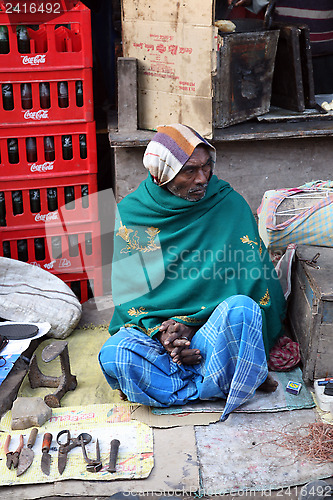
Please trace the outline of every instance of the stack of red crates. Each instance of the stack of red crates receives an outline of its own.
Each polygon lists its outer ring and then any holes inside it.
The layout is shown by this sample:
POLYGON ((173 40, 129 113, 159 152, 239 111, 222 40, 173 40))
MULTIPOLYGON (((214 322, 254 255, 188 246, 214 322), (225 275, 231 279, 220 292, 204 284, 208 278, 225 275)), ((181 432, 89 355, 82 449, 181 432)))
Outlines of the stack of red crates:
POLYGON ((98 296, 103 294, 101 263, 101 249, 100 226, 98 217, 96 132, 93 111, 91 25, 90 10, 80 2, 72 0, 55 0, 30 2, 17 0, 11 3, 0 0, 0 244, 0 255, 34 264, 55 274, 65 281, 83 302, 93 295, 98 296))

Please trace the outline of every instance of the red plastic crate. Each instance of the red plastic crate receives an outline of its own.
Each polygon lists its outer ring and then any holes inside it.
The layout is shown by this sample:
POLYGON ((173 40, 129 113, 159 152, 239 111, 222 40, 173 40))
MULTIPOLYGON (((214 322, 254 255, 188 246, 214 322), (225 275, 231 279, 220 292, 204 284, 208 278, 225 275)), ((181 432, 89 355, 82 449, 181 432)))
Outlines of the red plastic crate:
POLYGON ((99 267, 95 269, 91 269, 84 273, 68 274, 57 274, 57 276, 65 282, 72 290, 76 294, 78 299, 82 303, 93 297, 98 297, 103 296, 103 290, 102 271, 99 267))
POLYGON ((100 222, 93 222, 77 224, 63 224, 51 225, 47 224, 44 228, 34 229, 14 230, 2 231, 0 234, 0 255, 6 257, 32 264, 49 271, 52 273, 62 273, 85 272, 89 269, 96 267, 101 267, 101 245, 100 222))
POLYGON ((64 177, 79 174, 97 173, 97 155, 95 122, 68 124, 62 126, 56 125, 28 127, 23 129, 22 127, 3 129, 0 135, 0 181, 27 179, 35 179, 52 178, 60 175, 64 177), (28 138, 36 139, 36 156, 31 151, 27 151, 27 142, 28 138), (68 136, 73 147, 64 153, 63 142, 68 140, 68 136), (86 142, 86 152, 83 145, 80 149, 80 139, 86 142), (54 147, 54 153, 46 148, 51 143, 54 147), (15 152, 11 145, 15 144, 15 152), (70 158, 64 160, 64 156, 70 158))
POLYGON ((0 46, 0 66, 3 71, 28 71, 33 69, 34 71, 57 70, 80 68, 92 68, 91 18, 89 9, 80 2, 72 2, 61 0, 57 1, 51 0, 43 2, 36 0, 35 2, 16 0, 12 2, 0 1, 0 26, 4 27, 2 34, 2 42, 0 46), (50 12, 46 12, 46 5, 50 6, 50 12), (45 7, 44 12, 40 11, 45 7))
POLYGON ((29 179, 17 181, 2 181, 0 187, 0 222, 1 232, 9 231, 13 229, 44 228, 45 223, 57 225, 62 222, 73 223, 98 220, 98 207, 97 190, 97 174, 92 174, 61 177, 56 177, 44 179, 29 179))
POLYGON ((35 125, 45 125, 70 122, 89 122, 94 120, 93 105, 92 69, 78 69, 67 71, 48 71, 35 73, 31 71, 22 73, 1 73, 0 100, 0 127, 35 125))

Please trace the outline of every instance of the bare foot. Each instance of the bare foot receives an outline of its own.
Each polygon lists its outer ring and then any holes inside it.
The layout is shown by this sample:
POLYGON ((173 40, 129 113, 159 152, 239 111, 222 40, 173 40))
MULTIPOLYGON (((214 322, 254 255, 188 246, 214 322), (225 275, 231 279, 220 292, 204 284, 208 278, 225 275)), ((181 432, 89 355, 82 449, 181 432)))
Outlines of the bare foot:
POLYGON ((258 390, 265 392, 273 392, 277 389, 278 385, 278 383, 269 373, 266 379, 258 388, 258 390))
POLYGON ((118 388, 119 395, 121 399, 125 401, 127 400, 127 396, 119 389, 118 388))

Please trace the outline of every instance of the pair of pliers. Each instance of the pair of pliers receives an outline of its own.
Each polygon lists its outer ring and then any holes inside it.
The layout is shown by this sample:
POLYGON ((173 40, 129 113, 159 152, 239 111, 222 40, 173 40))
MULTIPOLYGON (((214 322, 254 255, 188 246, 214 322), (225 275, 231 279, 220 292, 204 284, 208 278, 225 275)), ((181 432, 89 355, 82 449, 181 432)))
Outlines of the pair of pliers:
POLYGON ((9 451, 9 446, 11 439, 11 435, 8 435, 5 442, 4 447, 4 451, 6 455, 6 465, 9 470, 13 466, 14 469, 18 467, 18 465, 20 453, 24 445, 24 440, 23 435, 20 435, 20 439, 18 447, 14 452, 9 451))
POLYGON ((100 450, 98 438, 96 441, 96 459, 92 459, 87 456, 87 454, 84 441, 81 436, 81 444, 84 460, 85 460, 87 464, 86 468, 88 472, 99 472, 102 468, 102 463, 100 454, 100 450))

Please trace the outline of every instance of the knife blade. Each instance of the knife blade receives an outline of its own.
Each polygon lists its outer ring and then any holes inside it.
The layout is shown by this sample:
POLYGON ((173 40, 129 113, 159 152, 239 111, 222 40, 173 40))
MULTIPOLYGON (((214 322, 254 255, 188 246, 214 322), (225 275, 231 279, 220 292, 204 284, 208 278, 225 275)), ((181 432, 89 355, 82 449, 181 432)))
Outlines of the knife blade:
POLYGON ((26 448, 23 448, 20 454, 18 467, 17 470, 17 476, 19 476, 23 474, 31 465, 33 461, 34 457, 34 452, 32 448, 34 444, 38 433, 38 429, 34 427, 31 431, 26 448))
POLYGON ((67 459, 67 452, 62 452, 58 451, 58 471, 60 475, 63 473, 66 467, 67 459))
POLYGON ((43 438, 42 447, 42 448, 41 469, 44 474, 49 475, 50 473, 51 456, 49 453, 50 448, 52 440, 52 434, 50 433, 45 433, 43 438))

